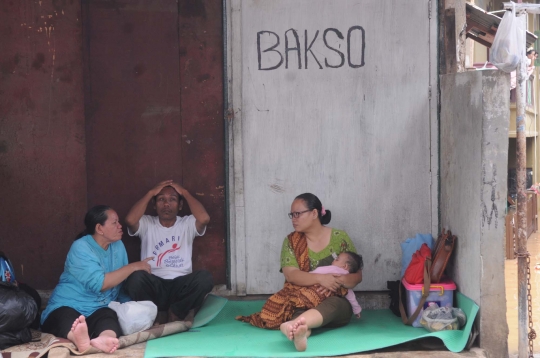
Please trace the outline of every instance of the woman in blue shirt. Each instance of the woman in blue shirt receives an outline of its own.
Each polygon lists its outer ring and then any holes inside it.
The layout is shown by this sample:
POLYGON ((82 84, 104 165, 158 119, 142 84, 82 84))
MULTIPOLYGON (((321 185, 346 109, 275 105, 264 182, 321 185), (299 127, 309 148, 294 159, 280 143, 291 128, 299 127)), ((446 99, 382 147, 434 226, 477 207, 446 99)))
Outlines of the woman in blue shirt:
POLYGON ((125 248, 121 240, 122 232, 117 213, 108 206, 98 205, 88 211, 84 220, 86 228, 78 237, 70 248, 59 283, 53 292, 41 318, 42 330, 58 337, 67 338, 75 344, 81 353, 92 346, 106 353, 113 353, 118 347, 118 338, 122 333, 116 313, 107 306, 112 301, 127 302, 130 298, 121 294, 121 283, 132 273, 139 270, 151 271, 148 262, 152 257, 129 265, 125 248))

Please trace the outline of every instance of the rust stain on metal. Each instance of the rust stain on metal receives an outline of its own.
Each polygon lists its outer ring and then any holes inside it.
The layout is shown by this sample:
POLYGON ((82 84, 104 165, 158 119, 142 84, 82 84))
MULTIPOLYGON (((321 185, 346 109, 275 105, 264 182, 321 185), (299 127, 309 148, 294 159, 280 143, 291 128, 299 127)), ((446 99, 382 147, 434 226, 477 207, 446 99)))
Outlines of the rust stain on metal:
MULTIPOLYGON (((180 181, 183 169, 181 147, 178 140, 182 132, 182 122, 179 114, 181 101, 178 89, 180 85, 178 46, 178 38, 167 34, 176 34, 178 21, 177 6, 175 1, 159 0, 150 2, 83 0, 83 23, 85 27, 85 57, 89 71, 85 73, 88 85, 85 89, 87 129, 86 134, 88 148, 86 161, 89 174, 88 183, 88 204, 108 203, 114 208, 122 220, 135 201, 159 181, 171 178, 180 181)), ((125 234, 123 239, 130 261, 140 260, 140 241, 125 234)), ((150 204, 147 214, 156 214, 150 204)))
MULTIPOLYGON (((223 60, 222 2, 213 0, 179 0, 180 21, 179 26, 179 41, 182 45, 180 55, 182 111, 182 133, 188 137, 191 143, 182 142, 183 162, 186 169, 183 174, 183 184, 199 193, 204 193, 213 188, 224 186, 225 174, 223 103, 223 60), (212 163, 212 165, 201 165, 201 163, 212 163)), ((226 236, 226 208, 224 195, 214 196, 207 195, 200 198, 212 219, 203 240, 194 240, 194 256, 205 257, 205 262, 194 262, 194 268, 206 268, 212 272, 215 283, 226 283, 226 248, 224 240, 226 236)))
POLYGON ((30 0, 0 1, 0 10, 4 16, 0 26, 0 31, 3 35, 0 56, 0 114, 0 142, 6 150, 2 154, 2 163, 0 167, 0 193, 3 204, 0 208, 0 227, 2 247, 16 267, 17 278, 38 289, 53 289, 63 269, 66 254, 76 234, 82 230, 82 221, 86 208, 86 184, 82 66, 82 28, 75 20, 80 10, 80 3, 76 2, 66 5, 63 17, 50 17, 54 12, 54 5, 48 2, 30 0), (71 67, 72 83, 56 81, 55 65, 71 67), (21 202, 20 198, 32 190, 33 202, 21 202), (62 109, 67 99, 72 99, 68 115, 62 109), (54 43, 62 43, 62 52, 56 52, 54 43), (44 36, 45 21, 49 22, 44 36))
MULTIPOLYGON (((67 253, 75 235, 82 230, 82 219, 89 206, 104 203, 111 205, 122 219, 135 201, 158 181, 172 176, 194 193, 207 193, 210 188, 224 189, 225 175, 224 161, 222 5, 220 1, 160 0, 149 2, 90 0, 51 3, 31 0, 0 2, 5 20, 0 25, 0 33, 7 34, 0 55, 0 109, 0 149, 3 159, 0 169, 0 193, 4 204, 0 208, 2 243, 18 271, 19 278, 38 289, 51 289, 57 284, 67 253), (29 190, 33 190, 33 202, 21 203, 20 199, 29 190), (86 97, 83 92, 83 72, 90 68, 92 72, 86 72, 86 97), (53 216, 35 201, 55 210, 53 216), (83 67, 82 47, 88 56, 83 67), (177 139, 189 138, 191 145, 177 139), (79 16, 85 27, 84 37, 79 16), (186 10, 179 16, 179 8, 186 10)), ((213 273, 215 284, 226 283, 226 231, 225 200, 222 190, 219 195, 200 196, 212 219, 204 238, 194 241, 194 269, 207 269, 213 273)), ((124 241, 131 261, 138 260, 140 243, 125 234, 124 241)))
MULTIPOLYGON (((89 66, 87 94, 89 99, 87 116, 88 170, 93 174, 88 181, 88 204, 107 202, 116 209, 121 219, 140 196, 159 181, 169 178, 176 180, 197 196, 209 213, 211 220, 205 236, 194 241, 193 263, 194 269, 208 269, 213 275, 215 284, 226 283, 226 247, 223 241, 226 236, 225 196, 204 195, 212 188, 225 185, 224 155, 224 131, 223 116, 222 10, 220 1, 159 0, 150 2, 113 1, 95 0, 83 0, 83 23, 88 24, 86 41, 89 66)), ((140 242, 124 234, 124 242, 131 262, 139 258, 140 242)), ((185 204, 181 215, 190 214, 185 204)), ((154 214, 150 207, 146 213, 154 214)))

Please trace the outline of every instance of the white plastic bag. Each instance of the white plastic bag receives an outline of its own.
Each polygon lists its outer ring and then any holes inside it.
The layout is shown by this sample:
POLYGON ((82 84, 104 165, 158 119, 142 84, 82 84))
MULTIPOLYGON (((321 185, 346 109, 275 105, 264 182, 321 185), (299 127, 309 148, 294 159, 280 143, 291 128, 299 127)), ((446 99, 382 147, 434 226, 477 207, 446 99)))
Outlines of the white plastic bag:
POLYGON ((124 335, 128 335, 134 333, 145 330, 151 327, 157 315, 157 307, 152 301, 132 301, 124 303, 120 303, 115 301, 111 301, 108 306, 117 313, 118 319, 124 335))
POLYGON ((465 324, 467 319, 465 314, 460 308, 446 307, 440 307, 435 303, 430 303, 428 307, 423 312, 419 323, 426 329, 431 332, 446 330, 457 330, 462 328, 465 324))
POLYGON ((525 22, 516 17, 515 3, 512 11, 506 11, 497 30, 490 52, 490 62, 501 70, 509 73, 515 70, 520 62, 525 56, 526 39, 525 22))

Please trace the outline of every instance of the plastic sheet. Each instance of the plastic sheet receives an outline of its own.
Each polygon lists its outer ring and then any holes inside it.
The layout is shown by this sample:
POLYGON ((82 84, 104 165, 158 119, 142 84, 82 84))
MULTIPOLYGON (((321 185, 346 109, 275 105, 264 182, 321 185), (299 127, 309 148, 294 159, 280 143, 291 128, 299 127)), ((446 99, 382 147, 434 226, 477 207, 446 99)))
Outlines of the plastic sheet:
POLYGON ((3 302, 0 306, 0 333, 19 331, 30 326, 36 317, 38 310, 36 303, 32 297, 18 288, 8 288, 0 285, 0 302, 3 302))
POLYGON ((0 350, 6 349, 13 346, 22 344, 30 342, 32 338, 31 332, 29 328, 25 328, 21 330, 13 332, 4 332, 0 333, 0 350))

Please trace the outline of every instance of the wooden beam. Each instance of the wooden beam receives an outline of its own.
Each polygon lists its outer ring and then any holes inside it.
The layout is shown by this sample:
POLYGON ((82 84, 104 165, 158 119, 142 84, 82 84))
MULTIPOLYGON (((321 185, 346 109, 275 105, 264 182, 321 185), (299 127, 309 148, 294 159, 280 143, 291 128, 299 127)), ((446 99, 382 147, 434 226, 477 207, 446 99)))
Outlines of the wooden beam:
POLYGON ((479 37, 478 37, 471 33, 467 33, 466 37, 471 39, 489 48, 491 48, 492 44, 491 42, 486 41, 479 37))
POLYGON ((455 8, 449 8, 444 10, 443 24, 444 30, 444 38, 442 39, 443 45, 443 57, 441 56, 440 70, 441 74, 456 73, 457 71, 457 58, 456 53, 457 49, 455 23, 455 8))
POLYGON ((468 20, 467 24, 467 28, 474 28, 478 29, 483 32, 487 34, 495 35, 497 30, 496 28, 494 29, 493 27, 489 28, 486 27, 472 20, 469 22, 468 20))

